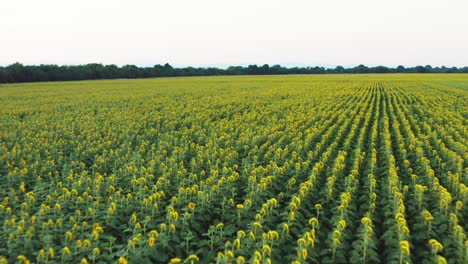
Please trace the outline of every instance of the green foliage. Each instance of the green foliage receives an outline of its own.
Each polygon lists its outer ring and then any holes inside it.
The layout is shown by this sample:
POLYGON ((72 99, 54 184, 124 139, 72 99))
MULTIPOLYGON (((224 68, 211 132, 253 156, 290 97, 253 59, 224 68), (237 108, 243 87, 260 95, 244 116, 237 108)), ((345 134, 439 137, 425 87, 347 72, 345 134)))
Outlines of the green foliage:
MULTIPOLYGON (((445 263, 467 263, 468 169, 467 100, 466 86, 468 78, 462 75, 394 75, 344 76, 280 76, 185 78, 0 85, 1 112, 0 118, 0 263, 217 263, 445 263)), ((252 71, 281 70, 281 67, 248 67, 252 71)))

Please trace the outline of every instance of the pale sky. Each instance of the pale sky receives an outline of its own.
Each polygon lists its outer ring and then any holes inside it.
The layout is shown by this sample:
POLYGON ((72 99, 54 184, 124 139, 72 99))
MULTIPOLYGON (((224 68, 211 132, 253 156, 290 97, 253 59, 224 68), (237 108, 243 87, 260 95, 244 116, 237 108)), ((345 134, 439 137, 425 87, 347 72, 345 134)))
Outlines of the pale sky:
POLYGON ((430 64, 434 66, 468 66, 468 0, 307 0, 164 0, 0 0, 0 66, 18 62, 26 64, 78 64, 93 63, 148 66, 168 62, 173 65, 215 66, 261 64, 274 64, 307 66, 324 65, 341 65, 350 66, 358 64, 396 66, 400 64, 410 66, 430 64))

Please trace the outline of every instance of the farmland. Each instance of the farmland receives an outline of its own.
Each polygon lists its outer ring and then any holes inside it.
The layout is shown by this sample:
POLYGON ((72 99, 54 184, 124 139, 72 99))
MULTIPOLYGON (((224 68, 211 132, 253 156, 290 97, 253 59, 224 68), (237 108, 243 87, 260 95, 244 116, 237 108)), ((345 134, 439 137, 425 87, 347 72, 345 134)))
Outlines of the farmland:
POLYGON ((347 75, 207 77, 13 84, 0 86, 0 263, 109 263, 394 263, 468 263, 468 75, 399 75, 347 75))

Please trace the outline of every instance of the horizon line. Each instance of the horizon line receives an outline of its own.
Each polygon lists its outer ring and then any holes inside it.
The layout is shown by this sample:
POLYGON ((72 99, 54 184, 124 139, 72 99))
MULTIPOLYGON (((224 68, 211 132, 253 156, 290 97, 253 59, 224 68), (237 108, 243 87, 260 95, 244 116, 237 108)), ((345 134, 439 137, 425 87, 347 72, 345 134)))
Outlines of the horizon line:
POLYGON ((130 63, 122 64, 112 63, 94 62, 70 64, 50 63, 38 63, 28 64, 17 61, 17 62, 6 64, 0 64, 0 67, 7 67, 18 63, 24 66, 30 66, 53 65, 62 67, 63 66, 81 66, 93 64, 99 64, 104 66, 113 65, 120 67, 128 65, 136 66, 140 68, 145 68, 168 64, 174 68, 186 68, 190 67, 197 68, 211 68, 226 69, 230 67, 247 67, 251 65, 261 66, 268 65, 269 67, 277 65, 287 68, 292 68, 296 67, 301 68, 313 68, 318 67, 328 69, 333 69, 340 66, 346 69, 357 67, 361 65, 368 67, 379 67, 396 68, 400 66, 407 68, 414 68, 420 66, 424 67, 429 66, 433 68, 461 68, 468 67, 468 64, 463 66, 455 66, 424 64, 397 64, 399 65, 391 64, 366 64, 362 63, 356 64, 318 64, 296 63, 250 63, 228 64, 221 64, 217 63, 211 64, 182 64, 166 62, 160 62, 153 64, 144 63, 140 64, 134 64, 130 63))

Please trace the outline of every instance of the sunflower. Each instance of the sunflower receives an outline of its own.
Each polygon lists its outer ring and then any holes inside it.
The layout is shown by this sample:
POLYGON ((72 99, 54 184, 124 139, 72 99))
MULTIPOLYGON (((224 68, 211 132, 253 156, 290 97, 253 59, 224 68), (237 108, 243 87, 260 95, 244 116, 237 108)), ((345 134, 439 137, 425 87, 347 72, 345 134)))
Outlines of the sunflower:
POLYGON ((192 202, 191 201, 188 205, 188 208, 192 210, 194 210, 196 206, 196 204, 192 202))

